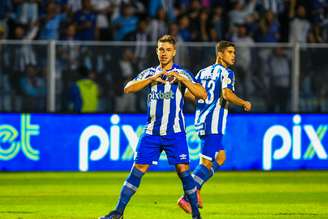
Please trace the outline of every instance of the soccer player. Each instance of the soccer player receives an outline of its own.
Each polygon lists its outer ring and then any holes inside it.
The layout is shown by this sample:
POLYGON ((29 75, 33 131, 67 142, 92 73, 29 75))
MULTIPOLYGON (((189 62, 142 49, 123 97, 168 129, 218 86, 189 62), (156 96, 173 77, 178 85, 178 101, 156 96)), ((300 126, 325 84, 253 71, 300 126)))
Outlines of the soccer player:
MULTIPOLYGON (((196 76, 196 82, 200 83, 206 90, 208 95, 206 100, 199 99, 187 90, 186 97, 196 102, 195 127, 201 140, 201 146, 200 163, 194 170, 192 175, 196 182, 197 188, 198 204, 201 209, 202 207, 202 203, 199 192, 205 182, 207 182, 225 161, 226 157, 224 148, 222 144, 222 138, 225 133, 228 111, 228 104, 229 102, 243 107, 245 111, 250 111, 252 107, 251 103, 238 97, 234 92, 234 84, 235 80, 234 73, 229 67, 235 63, 235 57, 236 49, 233 43, 226 41, 220 41, 216 46, 216 63, 201 70, 200 70, 196 76)), ((187 196, 183 196, 178 200, 178 204, 186 213, 191 213, 191 207, 187 196)))
POLYGON ((201 218, 197 205, 196 184, 189 170, 189 155, 185 132, 185 123, 183 113, 184 95, 187 90, 197 98, 206 100, 207 96, 205 89, 199 84, 195 82, 194 76, 180 67, 173 62, 176 51, 175 39, 169 35, 164 35, 158 40, 156 49, 159 62, 159 66, 149 68, 140 73, 136 78, 126 84, 124 91, 126 93, 133 93, 149 87, 148 102, 148 122, 145 128, 145 132, 140 139, 137 147, 135 161, 129 175, 123 185, 118 202, 114 211, 112 211, 107 215, 100 218, 103 219, 122 219, 124 211, 130 199, 137 190, 140 184, 141 179, 151 164, 157 164, 161 152, 165 150, 169 164, 174 165, 183 185, 183 189, 186 196, 190 202, 192 218, 197 219, 201 218))

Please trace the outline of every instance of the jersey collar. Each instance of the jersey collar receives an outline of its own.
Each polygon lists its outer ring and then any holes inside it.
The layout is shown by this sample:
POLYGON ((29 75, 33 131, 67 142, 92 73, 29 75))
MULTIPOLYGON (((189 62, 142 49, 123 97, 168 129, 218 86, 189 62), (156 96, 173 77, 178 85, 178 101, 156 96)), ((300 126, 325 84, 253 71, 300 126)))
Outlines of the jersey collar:
MULTIPOLYGON (((174 69, 179 69, 180 67, 180 66, 174 63, 173 62, 172 68, 166 71, 170 71, 174 69)), ((159 64, 156 68, 156 70, 161 71, 162 71, 162 69, 159 64)))

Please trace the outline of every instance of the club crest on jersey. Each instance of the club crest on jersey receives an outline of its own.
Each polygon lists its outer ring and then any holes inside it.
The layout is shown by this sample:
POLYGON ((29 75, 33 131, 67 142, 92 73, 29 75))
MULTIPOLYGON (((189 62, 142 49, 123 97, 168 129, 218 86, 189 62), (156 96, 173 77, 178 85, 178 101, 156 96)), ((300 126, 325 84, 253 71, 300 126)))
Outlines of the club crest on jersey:
POLYGON ((149 94, 148 95, 148 100, 156 100, 163 99, 161 100, 166 99, 174 99, 174 93, 172 91, 166 92, 158 91, 160 92, 153 91, 149 94))
POLYGON ((174 76, 161 75, 163 76, 161 78, 165 81, 167 81, 171 83, 175 82, 175 80, 176 80, 174 76))

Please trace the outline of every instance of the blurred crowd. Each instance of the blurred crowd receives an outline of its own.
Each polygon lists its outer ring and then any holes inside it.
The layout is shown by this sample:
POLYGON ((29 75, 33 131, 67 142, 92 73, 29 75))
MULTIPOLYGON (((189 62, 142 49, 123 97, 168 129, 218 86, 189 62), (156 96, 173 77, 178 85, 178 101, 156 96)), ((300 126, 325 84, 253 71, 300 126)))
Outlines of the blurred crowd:
MULTIPOLYGON (((240 95, 253 101, 255 112, 291 112, 292 62, 293 48, 283 45, 274 47, 256 46, 256 42, 273 43, 281 42, 322 43, 328 42, 328 0, 170 0, 0 0, 0 39, 28 40, 29 43, 10 43, 0 44, 0 111, 46 112, 49 65, 49 44, 32 40, 57 40, 54 50, 56 58, 54 63, 56 86, 56 112, 145 112, 146 93, 123 95, 124 84, 145 68, 158 64, 155 52, 155 42, 159 36, 168 33, 174 36, 179 43, 176 62, 195 74, 203 67, 213 63, 215 54, 214 43, 222 39, 232 41, 239 45, 235 69, 237 73, 237 90, 240 95), (194 44, 186 44, 182 42, 212 42, 213 44, 198 46, 194 44), (114 44, 118 41, 133 41, 133 43, 114 44), (100 41, 96 44, 88 44, 89 41, 100 41), (75 43, 82 40, 87 44, 75 43)), ((300 111, 309 112, 328 112, 328 90, 324 84, 328 75, 328 64, 325 60, 328 54, 328 49, 300 49, 300 74, 299 95, 301 99, 300 111)), ((193 105, 186 104, 187 111, 193 112, 193 105)))
POLYGON ((0 38, 11 39, 52 40, 71 40, 92 41, 96 40, 107 41, 135 41, 136 39, 146 41, 156 41, 159 35, 170 32, 175 35, 179 41, 190 42, 218 41, 224 38, 238 42, 303 42, 318 43, 327 42, 328 38, 327 30, 328 24, 328 0, 322 0, 196 0, 0 0, 0 38))

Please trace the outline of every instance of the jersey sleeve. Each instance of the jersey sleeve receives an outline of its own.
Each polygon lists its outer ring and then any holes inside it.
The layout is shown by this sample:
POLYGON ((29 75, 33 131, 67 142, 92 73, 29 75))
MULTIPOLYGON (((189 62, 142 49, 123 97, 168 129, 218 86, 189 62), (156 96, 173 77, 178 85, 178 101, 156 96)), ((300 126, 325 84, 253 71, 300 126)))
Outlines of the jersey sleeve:
POLYGON ((138 74, 133 80, 138 81, 143 80, 153 75, 155 71, 156 70, 151 69, 153 68, 149 68, 145 70, 138 74))
POLYGON ((222 89, 227 88, 232 89, 230 90, 235 91, 234 82, 235 84, 235 79, 234 72, 232 70, 228 69, 228 70, 222 72, 221 82, 222 84, 222 89))

